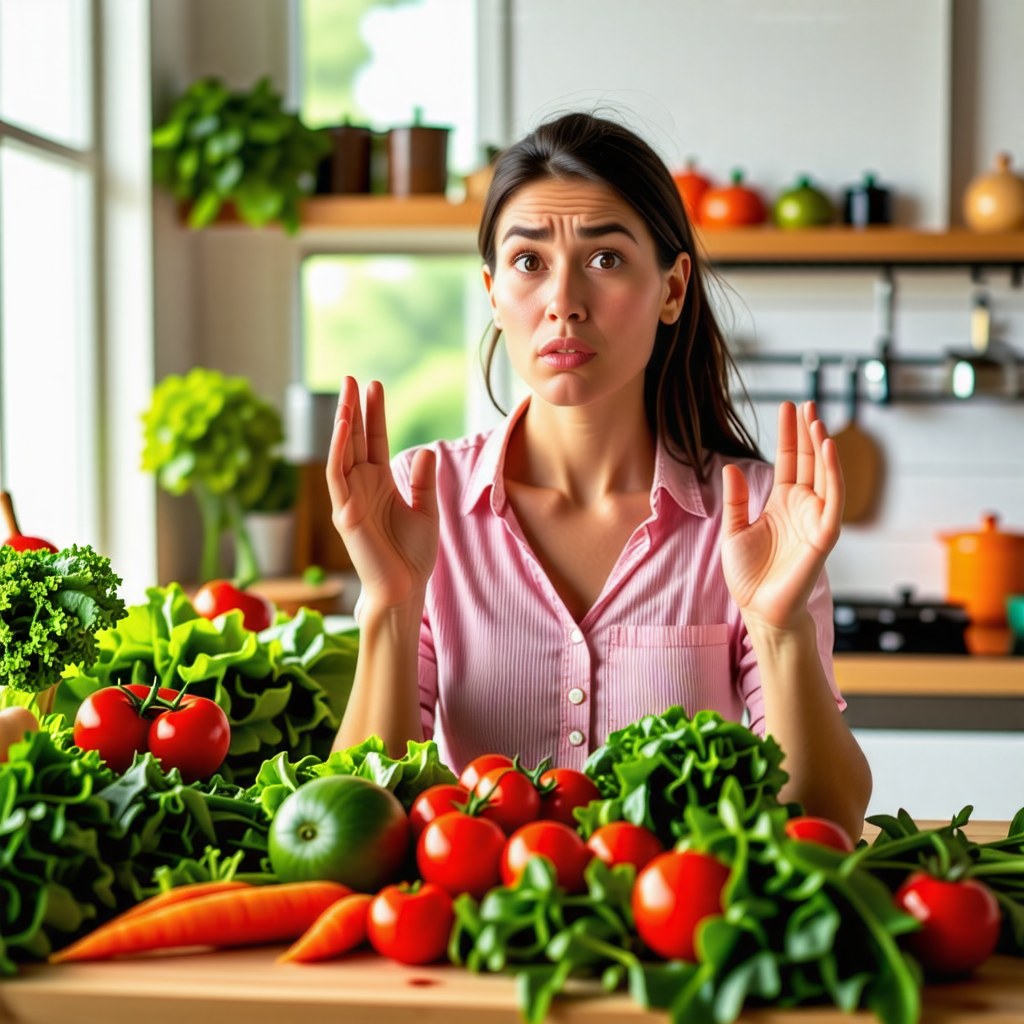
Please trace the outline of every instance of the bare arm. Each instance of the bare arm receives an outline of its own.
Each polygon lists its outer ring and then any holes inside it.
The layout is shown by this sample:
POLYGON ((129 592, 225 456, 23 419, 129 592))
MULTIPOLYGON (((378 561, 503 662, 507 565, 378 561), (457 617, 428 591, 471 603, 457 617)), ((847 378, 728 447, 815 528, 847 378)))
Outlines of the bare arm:
POLYGON ((356 745, 375 733, 383 739, 391 757, 404 755, 408 741, 423 739, 418 694, 418 643, 426 585, 436 560, 439 534, 434 454, 427 450, 418 451, 411 466, 411 503, 407 504, 397 488, 391 470, 386 430, 383 390, 377 381, 367 388, 365 427, 356 382, 349 376, 342 386, 327 468, 327 479, 332 502, 332 521, 341 536, 361 582, 364 598, 360 614, 360 645, 352 693, 332 749, 356 745))
POLYGON ((722 559, 727 584, 741 611, 757 657, 764 699, 766 732, 776 737, 786 756, 783 767, 791 776, 781 796, 801 803, 807 813, 827 817, 843 825, 855 840, 860 835, 872 785, 868 763, 837 708, 818 653, 813 619, 807 607, 809 596, 839 535, 844 490, 837 452, 810 402, 797 412, 789 402, 780 407, 778 444, 773 489, 759 519, 749 523, 747 482, 738 466, 728 464, 723 471, 722 559))

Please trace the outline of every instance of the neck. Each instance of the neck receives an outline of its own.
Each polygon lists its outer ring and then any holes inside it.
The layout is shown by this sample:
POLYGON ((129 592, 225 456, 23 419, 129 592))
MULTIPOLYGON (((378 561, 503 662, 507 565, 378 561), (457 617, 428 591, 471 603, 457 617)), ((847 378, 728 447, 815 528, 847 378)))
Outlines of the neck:
POLYGON ((641 392, 638 400, 623 404, 620 393, 614 401, 600 401, 583 406, 567 407, 553 406, 534 396, 510 439, 505 468, 506 478, 525 485, 558 491, 573 503, 582 506, 594 504, 609 496, 650 491, 654 474, 655 442, 647 423, 641 392))

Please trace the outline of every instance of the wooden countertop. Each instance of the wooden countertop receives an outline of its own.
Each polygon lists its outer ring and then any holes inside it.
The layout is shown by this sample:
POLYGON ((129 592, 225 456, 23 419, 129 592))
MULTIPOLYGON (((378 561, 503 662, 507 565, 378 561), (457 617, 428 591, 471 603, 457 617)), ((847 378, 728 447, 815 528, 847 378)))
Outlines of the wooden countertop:
MULTIPOLYGON (((109 962, 25 966, 19 976, 0 984, 0 1024, 173 1024, 276 1024, 297 1019, 304 1024, 485 1024, 521 1024, 513 979, 502 975, 474 974, 451 965, 409 968, 366 952, 316 965, 278 964, 274 961, 284 946, 155 955, 109 962)), ((1020 1024, 1024 1019, 1024 958, 993 956, 969 980, 925 986, 921 1024, 1020 1024)), ((566 998, 557 999, 548 1020, 620 1024, 668 1020, 664 1013, 641 1010, 626 993, 602 994, 594 982, 572 982, 566 998)), ((763 1024, 867 1024, 877 1019, 866 1010, 849 1016, 833 1007, 806 1007, 793 1010, 766 1008, 744 1012, 741 1020, 763 1024)), ((965 831, 978 842, 1006 837, 1008 822, 970 822, 965 831)), ((868 824, 864 835, 870 839, 878 830, 868 824)), ((922 828, 940 823, 921 821, 922 828)))
POLYGON ((858 695, 993 697, 1024 697, 1024 657, 964 655, 941 655, 931 656, 842 653, 834 656, 835 675, 841 694, 858 695))

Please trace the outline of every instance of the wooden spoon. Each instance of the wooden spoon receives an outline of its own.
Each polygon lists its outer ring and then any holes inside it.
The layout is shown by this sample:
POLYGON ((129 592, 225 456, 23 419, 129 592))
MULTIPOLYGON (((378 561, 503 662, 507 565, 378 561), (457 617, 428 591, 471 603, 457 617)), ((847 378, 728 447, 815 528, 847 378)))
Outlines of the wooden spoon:
POLYGON ((858 522, 868 517, 874 506, 878 493, 882 470, 882 455, 880 447, 872 437, 860 429, 856 422, 858 373, 856 363, 848 369, 847 405, 848 411, 848 423, 833 436, 845 482, 846 494, 842 522, 858 522))

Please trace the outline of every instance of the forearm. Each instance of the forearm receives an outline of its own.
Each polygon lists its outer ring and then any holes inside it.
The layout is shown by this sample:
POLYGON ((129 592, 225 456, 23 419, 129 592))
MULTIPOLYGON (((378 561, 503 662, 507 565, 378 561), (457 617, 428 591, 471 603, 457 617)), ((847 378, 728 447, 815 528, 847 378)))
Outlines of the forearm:
POLYGON ((871 775, 867 760, 840 714, 820 660, 813 619, 808 613, 795 628, 783 630, 747 623, 761 675, 766 734, 772 734, 786 755, 782 766, 791 776, 781 795, 784 801, 798 801, 808 814, 826 817, 843 825, 855 841, 860 835, 871 790, 871 775))
POLYGON ((332 749, 342 749, 362 743, 371 734, 382 738, 389 755, 396 758, 404 756, 409 740, 422 741, 423 735, 418 689, 418 649, 423 601, 421 597, 396 608, 379 609, 363 606, 360 616, 360 643, 354 681, 348 704, 332 749))

